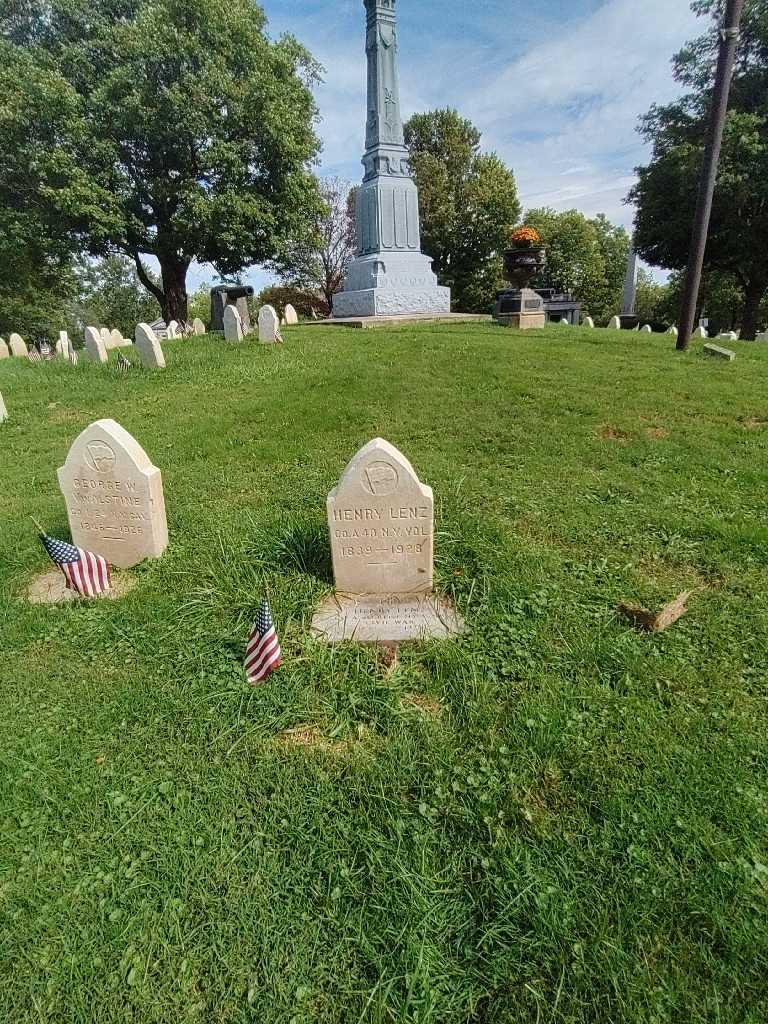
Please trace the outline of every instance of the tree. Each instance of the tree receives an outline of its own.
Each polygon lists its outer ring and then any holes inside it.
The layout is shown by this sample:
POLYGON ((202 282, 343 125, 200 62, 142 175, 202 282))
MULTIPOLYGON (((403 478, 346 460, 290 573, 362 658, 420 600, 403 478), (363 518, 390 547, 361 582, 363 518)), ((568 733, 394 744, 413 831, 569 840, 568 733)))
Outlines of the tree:
MULTIPOLYGON (((742 338, 755 339, 761 305, 768 289, 768 264, 763 251, 768 226, 768 6, 764 0, 748 0, 744 18, 744 31, 731 93, 731 106, 726 123, 721 160, 704 270, 735 277, 743 289, 742 338)), ((712 17, 711 31, 689 44, 673 59, 675 78, 691 91, 675 103, 653 107, 641 120, 639 132, 654 145, 650 165, 638 168, 638 181, 628 197, 637 207, 635 243, 640 254, 651 264, 679 270, 686 266, 711 100, 712 69, 717 56, 719 4, 716 0, 699 0, 692 6, 698 13, 712 17)))
POLYGON ((656 281, 647 269, 640 267, 638 275, 635 304, 635 312, 643 324, 667 319, 668 302, 670 290, 670 285, 656 281))
POLYGON ((320 292, 324 298, 324 305, 330 311, 334 295, 342 288, 346 271, 356 252, 356 222, 354 212, 357 189, 352 189, 348 183, 339 178, 330 177, 320 180, 320 191, 323 204, 316 217, 313 231, 292 251, 288 252, 281 268, 280 276, 287 287, 303 293, 320 292))
POLYGON ((79 295, 76 305, 76 317, 80 327, 93 326, 117 328, 127 337, 132 337, 137 323, 155 321, 160 313, 157 301, 141 284, 134 266, 126 257, 110 256, 101 260, 87 261, 79 270, 79 295))
POLYGON ((540 286, 571 294, 581 301, 585 313, 597 320, 606 321, 619 307, 622 293, 630 242, 628 234, 623 228, 612 225, 602 214, 593 220, 576 210, 561 212, 543 208, 527 211, 526 223, 539 231, 547 247, 547 267, 536 283, 540 286))
POLYGON ((166 319, 187 320, 186 275, 193 260, 212 263, 221 274, 233 274, 247 264, 279 262, 309 232, 320 203, 316 181, 308 169, 320 148, 314 129, 316 111, 310 87, 319 70, 309 55, 291 36, 273 42, 265 35, 266 17, 253 0, 12 0, 0 15, 0 129, 18 145, 0 159, 0 196, 24 209, 39 211, 46 235, 98 256, 121 252, 133 261, 141 282, 160 304, 166 319), (151 278, 142 256, 152 253, 160 263, 160 282, 151 278))
POLYGON ((509 229, 519 218, 520 208, 514 176, 497 155, 480 151, 481 133, 454 110, 446 109, 413 116, 405 125, 405 136, 412 168, 420 196, 422 249, 432 257, 440 283, 452 288, 454 305, 461 310, 486 312, 503 282, 501 257, 509 229))
POLYGON ((324 296, 315 291, 309 291, 288 285, 275 285, 265 288, 259 295, 257 300, 258 306, 272 305, 281 315, 287 303, 293 305, 299 317, 304 319, 325 318, 330 315, 331 307, 324 296))

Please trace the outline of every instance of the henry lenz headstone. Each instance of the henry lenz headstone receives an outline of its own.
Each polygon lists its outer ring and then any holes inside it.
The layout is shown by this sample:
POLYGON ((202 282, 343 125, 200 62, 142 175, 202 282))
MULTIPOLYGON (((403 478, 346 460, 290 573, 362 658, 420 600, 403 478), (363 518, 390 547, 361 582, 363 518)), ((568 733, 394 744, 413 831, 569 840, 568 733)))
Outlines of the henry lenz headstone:
POLYGON ((106 418, 91 424, 72 445, 64 465, 58 472, 59 483, 66 502, 73 543, 102 556, 115 566, 129 568, 148 558, 159 558, 167 547, 168 535, 161 474, 135 439, 115 421, 106 418))
POLYGON ((388 642, 448 635, 463 631, 463 624, 453 608, 433 595, 434 498, 431 488, 421 483, 406 456, 380 437, 363 447, 346 467, 339 484, 328 496, 327 509, 337 595, 323 603, 312 624, 316 632, 332 642, 348 639, 388 642))

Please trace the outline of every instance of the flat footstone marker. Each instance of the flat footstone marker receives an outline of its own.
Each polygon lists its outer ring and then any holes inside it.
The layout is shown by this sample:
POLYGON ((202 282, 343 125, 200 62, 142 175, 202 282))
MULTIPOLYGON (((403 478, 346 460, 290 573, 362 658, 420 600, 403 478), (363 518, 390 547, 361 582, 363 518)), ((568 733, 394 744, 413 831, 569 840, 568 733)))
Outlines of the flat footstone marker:
POLYGON ((258 323, 259 341, 268 344, 275 343, 281 340, 279 331, 280 321, 275 309, 270 305, 265 305, 259 309, 258 323))
POLYGON ((9 349, 4 339, 0 338, 0 359, 6 359, 10 357, 9 349))
POLYGON ((734 361, 736 358, 736 353, 720 346, 711 343, 703 346, 703 352, 708 355, 717 358, 729 361, 734 361))
POLYGON ((378 437, 362 448, 349 463, 337 487, 328 495, 327 510, 337 594, 324 601, 313 620, 313 630, 330 643, 353 639, 362 642, 393 642, 450 636, 465 631, 462 619, 449 603, 433 594, 434 497, 431 488, 421 483, 407 458, 388 442, 378 437))
POLYGON ((119 568, 129 568, 149 558, 160 558, 169 543, 161 473, 135 439, 114 420, 104 419, 93 423, 82 432, 71 447, 64 465, 58 472, 58 480, 66 503, 73 543, 103 557, 119 568))
POLYGON ((297 325, 299 321, 297 313, 293 305, 289 303, 285 306, 284 315, 285 324, 289 326, 292 325, 297 325))
POLYGON ((135 345, 143 366, 150 369, 165 369, 166 365, 164 355, 159 341, 152 328, 147 323, 141 323, 136 327, 135 338, 135 345))
POLYGON ((107 349, 101 333, 98 329, 91 327, 86 327, 85 332, 85 348, 89 357, 92 361, 102 365, 108 363, 107 349))
POLYGON ((230 304, 225 307, 223 315, 223 324, 225 341, 236 343, 243 341, 243 327, 241 315, 236 307, 230 304))
POLYGON ((27 346, 21 336, 15 333, 11 333, 9 340, 9 347, 11 355, 15 357, 26 358, 28 357, 28 351, 27 346))

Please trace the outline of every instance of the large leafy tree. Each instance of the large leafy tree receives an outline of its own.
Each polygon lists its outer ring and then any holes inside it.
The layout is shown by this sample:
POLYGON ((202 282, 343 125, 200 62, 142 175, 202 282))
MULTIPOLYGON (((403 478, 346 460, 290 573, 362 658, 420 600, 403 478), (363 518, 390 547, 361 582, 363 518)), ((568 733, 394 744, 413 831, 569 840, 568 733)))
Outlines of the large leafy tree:
POLYGON ((520 207, 514 175, 495 153, 481 153, 481 134, 470 121, 463 118, 454 110, 446 109, 413 116, 404 127, 414 176, 419 189, 423 250, 431 256, 441 284, 452 287, 454 306, 465 311, 487 311, 501 282, 501 253, 505 247, 508 230, 519 219, 520 207))
MULTIPOLYGON (((735 278, 743 289, 742 338, 753 339, 758 328, 761 304, 768 289, 768 260, 765 253, 765 239, 768 234, 768 3, 764 0, 746 0, 743 35, 732 88, 705 262, 706 269, 735 278)), ((692 6, 699 13, 712 19, 710 31, 687 45, 674 59, 675 78, 689 90, 680 100, 665 106, 653 106, 641 121, 640 132, 653 146, 651 163, 638 169, 638 181, 628 197, 637 207, 635 243, 641 255, 652 264, 680 271, 687 263, 698 183, 705 144, 722 4, 715 0, 700 0, 692 6)))
POLYGON ((526 223, 539 231, 547 247, 547 265, 536 285, 572 294, 581 301, 585 313, 605 322, 619 308, 630 244, 629 236, 625 230, 610 223, 604 215, 589 219, 579 211, 573 210, 561 212, 546 208, 527 211, 526 223))
POLYGON ((159 302, 166 318, 187 319, 186 275, 193 260, 212 263, 222 275, 235 273, 247 264, 278 262, 310 230, 321 199, 310 166, 320 148, 314 129, 316 111, 310 88, 318 69, 307 52, 290 36, 274 42, 267 37, 265 15, 252 0, 10 0, 0 13, 0 125, 19 143, 12 153, 5 144, 0 162, 0 197, 38 220, 49 239, 100 256, 118 252, 130 257, 144 286, 159 302), (147 273, 146 254, 160 261, 160 281, 147 273))

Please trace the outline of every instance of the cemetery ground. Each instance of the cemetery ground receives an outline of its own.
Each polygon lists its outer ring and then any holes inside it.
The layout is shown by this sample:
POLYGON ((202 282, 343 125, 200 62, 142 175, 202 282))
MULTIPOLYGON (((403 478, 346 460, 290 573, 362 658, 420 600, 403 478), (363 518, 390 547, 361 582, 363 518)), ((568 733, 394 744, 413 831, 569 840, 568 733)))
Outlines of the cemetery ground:
POLYGON ((163 343, 169 369, 158 373, 4 360, 0 385, 11 419, 0 428, 0 674, 4 709, 0 721, 0 1017, 13 1022, 289 1022, 510 1024, 514 1022, 764 1022, 768 1017, 767 687, 768 659, 768 346, 735 342, 732 364, 674 352, 671 337, 553 327, 524 335, 473 323, 367 332, 317 327, 288 328, 285 346, 229 345, 212 337, 163 343), (439 589, 455 598, 472 632, 454 642, 404 646, 394 665, 373 647, 323 645, 309 636, 311 613, 332 584, 324 498, 355 451, 379 434, 400 448, 435 492, 439 589), (55 536, 70 536, 55 473, 80 430, 102 416, 114 418, 136 437, 163 474, 171 542, 164 557, 118 576, 134 584, 117 600, 34 607, 22 598, 32 578, 49 568, 29 515, 55 536), (271 600, 286 663, 263 687, 244 683, 242 657, 251 620, 264 594, 271 600), (622 600, 656 608, 691 589, 690 612, 666 633, 644 634, 615 614, 622 600))

